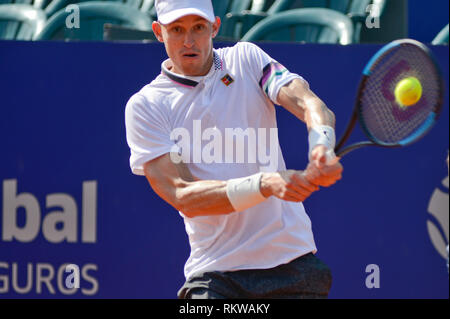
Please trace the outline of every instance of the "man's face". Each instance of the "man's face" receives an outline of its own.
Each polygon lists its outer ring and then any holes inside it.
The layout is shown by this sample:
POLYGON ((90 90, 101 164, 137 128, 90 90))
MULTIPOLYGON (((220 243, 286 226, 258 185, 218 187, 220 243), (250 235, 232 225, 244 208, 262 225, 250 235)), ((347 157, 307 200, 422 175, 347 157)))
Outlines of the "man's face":
POLYGON ((199 76, 206 75, 209 71, 212 65, 213 58, 212 47, 212 39, 216 36, 220 26, 220 18, 216 18, 216 22, 213 24, 200 16, 190 15, 181 18, 167 25, 162 25, 158 22, 153 22, 153 30, 155 35, 160 42, 164 42, 167 53, 173 64, 172 72, 190 76, 199 76))

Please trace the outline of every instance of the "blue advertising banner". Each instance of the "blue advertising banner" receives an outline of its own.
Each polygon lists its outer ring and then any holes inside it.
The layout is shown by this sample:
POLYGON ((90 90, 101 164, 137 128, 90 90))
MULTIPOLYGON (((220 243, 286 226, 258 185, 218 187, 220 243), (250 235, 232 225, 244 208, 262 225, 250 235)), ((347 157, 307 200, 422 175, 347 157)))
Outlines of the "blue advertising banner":
MULTIPOLYGON (((189 254, 188 240, 182 219, 175 210, 152 191, 145 178, 132 175, 129 166, 129 149, 125 140, 124 108, 129 97, 159 74, 161 62, 167 57, 162 44, 112 43, 0 42, 0 298, 173 298, 184 281, 183 266, 189 254), (78 287, 73 285, 77 273, 80 279, 78 287)), ((448 238, 448 173, 445 161, 449 145, 448 94, 446 94, 443 114, 434 129, 417 144, 401 149, 370 148, 357 151, 343 159, 344 177, 338 184, 314 194, 303 203, 312 221, 319 256, 332 268, 333 283, 329 298, 449 298, 449 288, 446 262, 448 238)), ((342 133, 350 116, 361 71, 380 45, 355 45, 349 46, 286 44, 260 44, 262 48, 286 67, 307 79, 312 89, 337 115, 337 136, 342 133)), ((307 162, 307 138, 305 125, 282 108, 277 108, 280 141, 287 167, 293 169, 304 169, 307 162)), ((432 47, 444 76, 448 93, 449 47, 432 47)), ((362 133, 357 133, 353 140, 363 139, 362 133)))

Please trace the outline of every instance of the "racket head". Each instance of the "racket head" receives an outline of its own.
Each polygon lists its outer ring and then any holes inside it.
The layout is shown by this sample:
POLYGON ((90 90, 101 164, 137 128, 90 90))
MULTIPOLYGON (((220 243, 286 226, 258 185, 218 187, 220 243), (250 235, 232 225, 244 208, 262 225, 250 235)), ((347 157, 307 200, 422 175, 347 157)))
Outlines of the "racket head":
POLYGON ((414 143, 428 133, 440 115, 444 98, 444 85, 439 68, 430 50, 420 42, 410 39, 402 39, 391 42, 380 49, 372 58, 365 67, 358 91, 354 114, 355 119, 357 118, 363 131, 369 140, 376 145, 384 147, 401 147, 414 143), (423 89, 422 97, 416 104, 407 107, 401 106, 396 102, 394 93, 397 83, 406 77, 415 77, 421 82, 423 89))

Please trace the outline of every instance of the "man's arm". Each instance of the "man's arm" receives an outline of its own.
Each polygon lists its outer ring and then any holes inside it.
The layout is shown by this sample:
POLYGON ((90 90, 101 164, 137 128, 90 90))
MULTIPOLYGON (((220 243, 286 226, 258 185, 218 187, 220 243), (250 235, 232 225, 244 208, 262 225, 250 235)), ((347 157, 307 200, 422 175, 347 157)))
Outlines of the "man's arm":
MULTIPOLYGON (((302 121, 306 123, 309 133, 316 127, 323 126, 330 126, 334 132, 335 124, 335 115, 325 104, 310 88, 307 82, 301 79, 295 79, 281 88, 278 94, 278 103, 295 116, 302 121)), ((309 180, 317 185, 324 186, 329 186, 333 184, 341 178, 342 166, 339 162, 333 165, 326 165, 327 161, 327 155, 328 147, 320 144, 313 148, 310 155, 310 163, 306 170, 309 180)))
POLYGON ((281 88, 278 94, 278 103, 302 121, 306 123, 308 130, 317 125, 327 125, 335 128, 335 115, 315 93, 310 89, 309 85, 306 81, 299 79, 295 79, 281 88))
POLYGON ((204 215, 214 215, 227 214, 233 212, 234 210, 226 194, 226 182, 209 180, 207 181, 196 181, 187 166, 182 162, 178 164, 173 163, 169 154, 167 154, 148 162, 144 166, 144 171, 146 177, 154 191, 163 199, 176 209, 182 212, 188 217, 192 217, 204 215))
MULTIPOLYGON (((183 163, 175 164, 171 159, 170 154, 167 154, 148 162, 144 166, 144 171, 148 181, 155 192, 168 203, 188 217, 229 214, 236 211, 227 195, 227 186, 230 181, 208 180, 199 180, 194 178, 187 166, 183 163)), ((275 196, 283 200, 297 202, 303 201, 319 188, 312 184, 303 176, 302 171, 297 171, 291 170, 282 172, 270 173, 264 173, 261 178, 259 188, 260 193, 265 197, 275 196)))

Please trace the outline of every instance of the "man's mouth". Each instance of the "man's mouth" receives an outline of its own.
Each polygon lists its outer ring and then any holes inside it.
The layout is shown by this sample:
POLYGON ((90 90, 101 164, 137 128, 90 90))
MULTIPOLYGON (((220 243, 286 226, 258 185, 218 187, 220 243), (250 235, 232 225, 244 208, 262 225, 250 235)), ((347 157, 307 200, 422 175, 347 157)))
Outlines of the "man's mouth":
POLYGON ((198 56, 198 54, 194 53, 186 53, 188 54, 183 54, 184 57, 193 58, 198 56))

